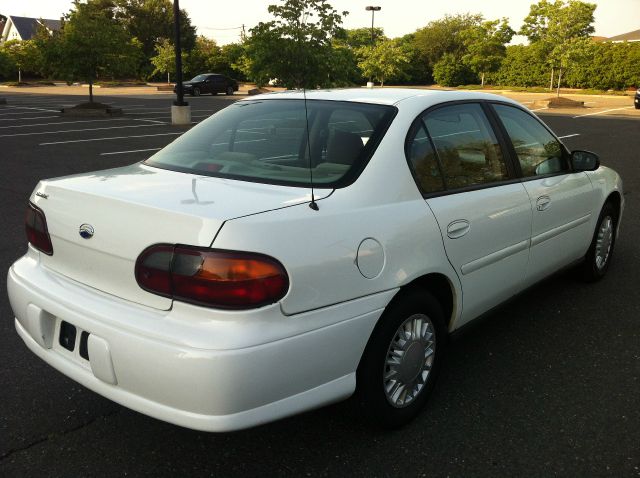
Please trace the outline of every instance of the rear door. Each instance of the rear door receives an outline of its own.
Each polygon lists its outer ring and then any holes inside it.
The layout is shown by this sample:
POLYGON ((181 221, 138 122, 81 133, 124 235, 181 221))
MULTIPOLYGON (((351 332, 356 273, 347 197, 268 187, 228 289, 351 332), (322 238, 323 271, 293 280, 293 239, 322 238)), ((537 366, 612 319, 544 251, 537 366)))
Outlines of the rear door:
POLYGON ((213 82, 212 85, 213 85, 212 89, 213 88, 212 92, 219 93, 224 93, 226 90, 226 82, 224 77, 220 75, 214 75, 211 77, 213 82))
POLYGON ((526 284, 532 284, 582 256, 587 250, 592 234, 589 223, 597 200, 591 182, 584 172, 573 173, 570 169, 567 151, 552 133, 534 116, 516 107, 502 104, 494 104, 493 107, 506 131, 513 148, 512 153, 516 158, 531 204, 533 213, 530 262, 526 276, 526 284))
POLYGON ((513 295, 522 289, 528 259, 531 224, 531 205, 526 191, 513 172, 482 105, 478 103, 464 103, 444 106, 427 112, 417 124, 407 144, 407 151, 414 174, 440 227, 448 259, 459 276, 463 291, 463 312, 458 326, 472 319, 513 295))

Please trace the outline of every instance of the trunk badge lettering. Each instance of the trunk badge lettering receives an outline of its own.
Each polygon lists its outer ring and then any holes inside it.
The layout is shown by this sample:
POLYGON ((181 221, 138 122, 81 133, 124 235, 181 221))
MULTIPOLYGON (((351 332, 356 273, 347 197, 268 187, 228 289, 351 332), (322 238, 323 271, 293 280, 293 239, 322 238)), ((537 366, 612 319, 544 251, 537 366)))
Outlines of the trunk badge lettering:
POLYGON ((85 239, 89 239, 93 237, 94 233, 94 227, 89 224, 85 223, 79 226, 79 233, 81 237, 85 239))
POLYGON ((36 194, 35 195, 44 199, 48 199, 49 195, 41 192, 36 192, 36 194))

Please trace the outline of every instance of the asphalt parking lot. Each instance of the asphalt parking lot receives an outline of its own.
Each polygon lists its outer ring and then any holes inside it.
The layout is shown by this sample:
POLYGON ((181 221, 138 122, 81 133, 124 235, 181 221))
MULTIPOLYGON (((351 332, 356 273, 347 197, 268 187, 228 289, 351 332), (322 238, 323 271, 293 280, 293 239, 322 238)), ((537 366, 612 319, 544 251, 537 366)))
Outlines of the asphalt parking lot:
MULTIPOLYGON (((447 361, 432 399, 420 418, 400 431, 384 432, 360 424, 349 401, 246 431, 224 434, 209 434, 183 429, 133 412, 99 396, 61 375, 29 352, 15 332, 12 312, 7 300, 5 271, 26 250, 23 216, 28 197, 39 179, 120 166, 143 160, 187 129, 170 125, 171 95, 137 96, 100 96, 99 100, 124 109, 125 116, 113 118, 68 118, 58 115, 59 108, 79 103, 84 97, 0 92, 8 101, 0 109, 0 196, 3 225, 0 243, 0 476, 418 476, 640 476, 640 252, 636 239, 640 234, 640 167, 640 117, 608 113, 579 117, 558 114, 541 116, 571 148, 596 151, 603 164, 614 168, 623 176, 627 201, 622 230, 608 275, 602 282, 586 285, 575 280, 570 270, 540 283, 450 343, 447 361)), ((196 123, 229 104, 233 96, 188 98, 196 123)))

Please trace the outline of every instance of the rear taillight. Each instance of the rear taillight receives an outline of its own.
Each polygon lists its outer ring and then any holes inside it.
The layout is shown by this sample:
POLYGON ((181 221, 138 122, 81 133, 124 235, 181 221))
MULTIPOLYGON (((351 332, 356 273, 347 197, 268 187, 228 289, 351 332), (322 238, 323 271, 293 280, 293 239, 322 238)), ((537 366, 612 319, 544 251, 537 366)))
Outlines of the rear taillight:
POLYGON ((34 247, 40 251, 48 255, 53 255, 53 250, 51 240, 48 232, 45 215, 44 215, 43 211, 31 203, 29 203, 25 217, 25 228, 28 241, 34 247))
POLYGON ((262 254, 211 249, 188 246, 159 244, 149 247, 138 257, 135 269, 136 280, 144 290, 181 301, 202 305, 230 309, 243 309, 256 308, 276 302, 286 295, 289 285, 288 276, 283 266, 275 259, 262 254))

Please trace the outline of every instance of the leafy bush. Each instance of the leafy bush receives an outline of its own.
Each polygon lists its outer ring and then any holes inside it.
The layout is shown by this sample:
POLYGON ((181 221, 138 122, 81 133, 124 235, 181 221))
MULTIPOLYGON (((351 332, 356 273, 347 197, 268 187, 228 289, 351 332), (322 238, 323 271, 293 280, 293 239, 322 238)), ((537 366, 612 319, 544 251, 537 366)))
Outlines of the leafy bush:
POLYGON ((443 86, 457 86, 479 81, 478 80, 477 76, 471 71, 469 67, 465 64, 453 54, 448 53, 443 55, 441 59, 435 63, 433 70, 433 76, 437 83, 443 86))

